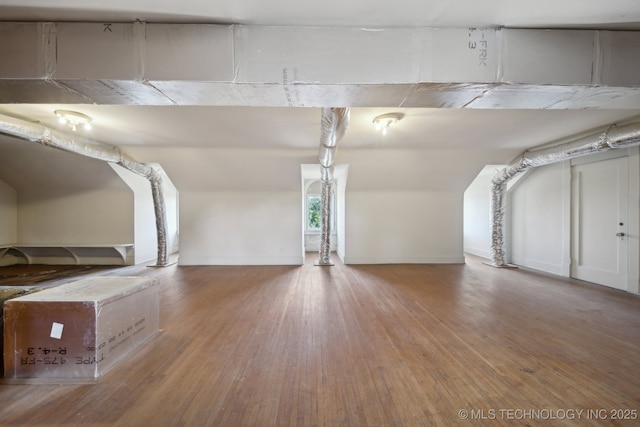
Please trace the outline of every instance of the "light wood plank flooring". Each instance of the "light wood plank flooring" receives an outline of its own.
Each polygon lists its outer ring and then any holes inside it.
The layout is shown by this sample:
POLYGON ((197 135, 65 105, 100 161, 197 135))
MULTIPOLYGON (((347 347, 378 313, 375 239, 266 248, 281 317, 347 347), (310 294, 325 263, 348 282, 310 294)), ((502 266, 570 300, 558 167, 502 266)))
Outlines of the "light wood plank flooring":
POLYGON ((312 258, 303 266, 221 266, 149 268, 140 266, 118 269, 103 274, 156 276, 161 286, 161 333, 93 385, 0 385, 0 425, 96 426, 384 426, 574 425, 579 426, 640 425, 640 300, 637 296, 595 285, 521 269, 494 269, 469 256, 465 265, 385 265, 314 267, 312 258), (615 415, 632 418, 636 420, 612 421, 615 415))

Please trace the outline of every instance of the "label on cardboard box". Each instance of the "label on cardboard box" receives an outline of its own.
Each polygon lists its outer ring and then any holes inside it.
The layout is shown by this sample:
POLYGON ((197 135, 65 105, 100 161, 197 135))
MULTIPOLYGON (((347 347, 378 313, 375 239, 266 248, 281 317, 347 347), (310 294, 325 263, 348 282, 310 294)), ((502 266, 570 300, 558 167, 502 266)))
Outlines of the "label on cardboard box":
POLYGON ((64 326, 63 324, 55 322, 53 322, 50 335, 52 338, 61 339, 64 326))

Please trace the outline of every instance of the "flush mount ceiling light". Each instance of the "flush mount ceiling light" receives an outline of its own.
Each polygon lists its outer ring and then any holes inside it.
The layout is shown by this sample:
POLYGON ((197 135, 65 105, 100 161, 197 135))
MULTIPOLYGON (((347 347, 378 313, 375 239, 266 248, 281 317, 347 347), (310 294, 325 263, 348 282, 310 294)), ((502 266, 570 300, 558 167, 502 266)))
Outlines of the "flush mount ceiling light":
POLYGON ((381 131, 383 135, 386 135, 389 129, 390 128, 395 126, 399 120, 401 120, 405 115, 401 113, 388 113, 376 117, 373 119, 373 123, 376 129, 381 131))
POLYGON ((58 118, 59 123, 64 124, 71 128, 73 131, 77 131, 77 127, 81 127, 86 130, 90 130, 92 118, 84 114, 78 112, 66 110, 57 110, 54 112, 58 118))

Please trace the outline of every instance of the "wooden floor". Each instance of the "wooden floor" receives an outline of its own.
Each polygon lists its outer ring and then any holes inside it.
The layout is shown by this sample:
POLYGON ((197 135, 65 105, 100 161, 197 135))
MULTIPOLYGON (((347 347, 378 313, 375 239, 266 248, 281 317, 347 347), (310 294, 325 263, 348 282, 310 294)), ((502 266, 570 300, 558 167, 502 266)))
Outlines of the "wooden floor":
POLYGON ((72 278, 76 277, 76 280, 85 275, 92 275, 96 273, 112 270, 118 267, 110 266, 63 265, 14 265, 0 267, 0 288, 11 286, 32 286, 44 282, 50 285, 67 282, 72 278))
POLYGON ((521 269, 494 269, 469 256, 465 265, 388 265, 313 267, 313 258, 305 266, 199 267, 132 267, 109 271, 103 274, 156 276, 161 286, 161 333, 93 385, 0 385, 0 425, 98 426, 329 426, 640 425, 640 298, 620 291, 521 269), (620 422, 613 417, 636 418, 620 422))

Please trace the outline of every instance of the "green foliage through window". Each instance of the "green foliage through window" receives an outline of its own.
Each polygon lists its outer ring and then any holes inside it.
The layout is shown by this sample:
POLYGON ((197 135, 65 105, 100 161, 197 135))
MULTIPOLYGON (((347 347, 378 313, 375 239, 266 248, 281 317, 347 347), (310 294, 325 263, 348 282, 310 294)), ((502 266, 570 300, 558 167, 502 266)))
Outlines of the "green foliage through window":
POLYGON ((309 195, 307 201, 307 210, 308 214, 307 223, 307 229, 320 229, 322 217, 321 212, 321 197, 318 195, 309 195))

